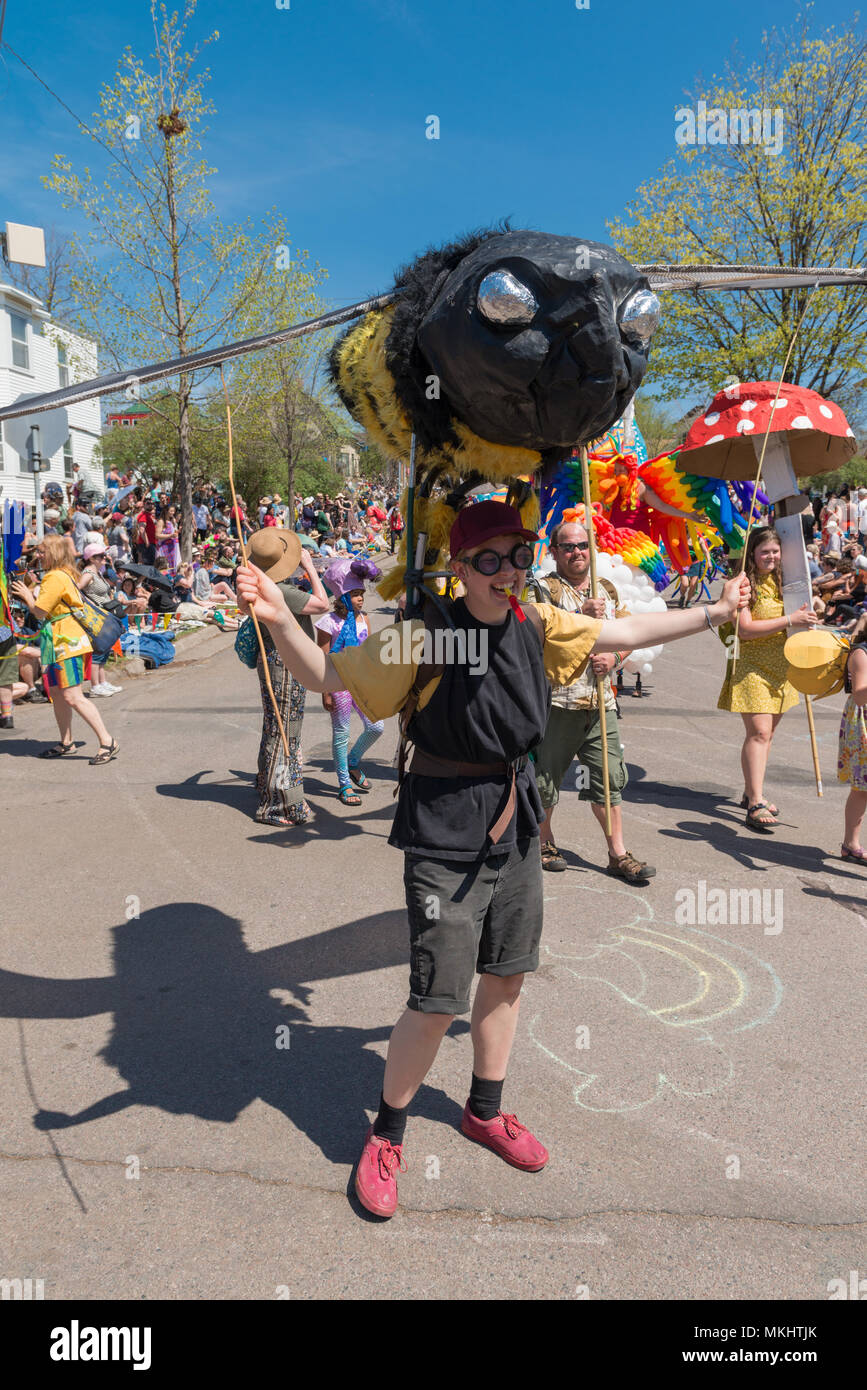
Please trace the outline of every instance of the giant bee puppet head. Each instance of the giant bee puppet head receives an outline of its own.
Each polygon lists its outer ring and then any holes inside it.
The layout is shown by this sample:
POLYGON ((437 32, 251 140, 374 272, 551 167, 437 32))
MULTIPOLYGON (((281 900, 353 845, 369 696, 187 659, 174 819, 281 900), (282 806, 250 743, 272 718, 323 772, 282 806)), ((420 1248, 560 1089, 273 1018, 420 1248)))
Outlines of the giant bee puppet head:
MULTIPOLYGON (((367 315, 343 335, 331 354, 331 374, 344 404, 386 455, 406 459, 415 432, 421 494, 432 497, 435 484, 447 489, 450 503, 460 502, 460 489, 486 480, 501 483, 559 460, 565 453, 602 435, 622 414, 643 379, 651 336, 658 322, 659 305, 646 280, 619 254, 603 244, 532 231, 507 229, 484 231, 423 255, 399 272, 396 303, 367 315)), ((416 523, 431 532, 422 515, 416 523)))

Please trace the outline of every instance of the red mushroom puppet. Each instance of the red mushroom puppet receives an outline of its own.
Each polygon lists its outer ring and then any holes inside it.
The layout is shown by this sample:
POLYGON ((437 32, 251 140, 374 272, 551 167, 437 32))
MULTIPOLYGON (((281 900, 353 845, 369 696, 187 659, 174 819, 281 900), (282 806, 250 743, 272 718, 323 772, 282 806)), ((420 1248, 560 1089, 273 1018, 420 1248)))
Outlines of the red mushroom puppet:
POLYGON ((706 412, 693 423, 678 459, 679 466, 698 475, 730 480, 751 480, 756 477, 765 433, 770 428, 762 466, 762 486, 775 510, 775 526, 781 539, 784 612, 789 615, 813 600, 801 518, 810 503, 800 492, 796 477, 837 470, 856 452, 856 441, 842 409, 810 389, 786 383, 760 382, 735 384, 716 394, 706 412))

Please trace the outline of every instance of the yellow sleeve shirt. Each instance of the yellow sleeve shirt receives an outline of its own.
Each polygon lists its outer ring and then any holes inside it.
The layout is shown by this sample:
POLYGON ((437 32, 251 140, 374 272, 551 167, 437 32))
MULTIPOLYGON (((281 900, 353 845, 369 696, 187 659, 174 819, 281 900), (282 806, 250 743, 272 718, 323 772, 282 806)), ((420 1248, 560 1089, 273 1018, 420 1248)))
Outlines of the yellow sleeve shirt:
MULTIPOLYGON (((50 570, 44 577, 36 596, 36 605, 50 618, 80 606, 81 602, 79 592, 68 575, 63 570, 50 570)), ((71 615, 52 624, 52 636, 57 660, 61 661, 72 657, 86 655, 92 651, 90 639, 71 615)))
MULTIPOLYGON (((406 702, 418 668, 425 656, 425 626, 422 620, 414 619, 380 629, 358 647, 345 649, 331 658, 344 686, 369 720, 376 722, 397 714, 406 702)), ((584 669, 598 638, 602 622, 581 615, 568 613, 551 604, 535 604, 544 627, 543 658, 546 677, 552 685, 567 685, 584 669)), ((418 710, 424 709, 440 681, 437 676, 426 685, 419 700, 418 710)))

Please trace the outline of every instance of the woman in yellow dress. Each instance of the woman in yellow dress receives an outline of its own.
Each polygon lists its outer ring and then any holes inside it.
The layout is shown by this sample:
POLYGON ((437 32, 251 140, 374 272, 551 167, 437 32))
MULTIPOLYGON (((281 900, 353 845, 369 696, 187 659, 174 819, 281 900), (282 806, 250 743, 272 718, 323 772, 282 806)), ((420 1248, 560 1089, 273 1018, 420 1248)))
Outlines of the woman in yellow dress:
POLYGON ((770 833, 777 824, 778 808, 768 803, 763 797, 763 785, 772 739, 783 713, 799 703, 798 695, 787 679, 787 664, 783 650, 788 630, 813 626, 820 620, 807 604, 786 617, 783 606, 780 538, 774 528, 764 527, 751 531, 747 545, 746 568, 752 591, 751 607, 740 616, 739 634, 742 644, 737 662, 730 659, 717 707, 741 714, 746 732, 741 754, 745 791, 741 804, 747 811, 745 826, 761 833, 770 833))

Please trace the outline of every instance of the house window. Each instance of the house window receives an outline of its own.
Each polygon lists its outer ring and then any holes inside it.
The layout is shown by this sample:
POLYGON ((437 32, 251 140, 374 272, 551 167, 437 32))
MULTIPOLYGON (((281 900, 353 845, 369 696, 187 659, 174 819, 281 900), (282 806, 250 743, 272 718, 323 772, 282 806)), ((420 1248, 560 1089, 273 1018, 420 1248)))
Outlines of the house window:
POLYGON ((61 342, 58 345, 58 363, 59 383, 60 387, 67 387, 70 383, 68 362, 65 344, 61 342))
POLYGON ((64 477, 67 480, 72 480, 73 474, 73 456, 71 436, 64 442, 63 451, 64 477))
POLYGON ((126 427, 130 427, 132 423, 131 419, 125 418, 121 421, 122 426, 126 427))
POLYGON ((12 360, 13 366, 29 370, 29 355, 27 337, 27 320, 14 312, 10 312, 10 316, 12 339, 12 360))

